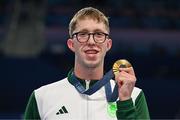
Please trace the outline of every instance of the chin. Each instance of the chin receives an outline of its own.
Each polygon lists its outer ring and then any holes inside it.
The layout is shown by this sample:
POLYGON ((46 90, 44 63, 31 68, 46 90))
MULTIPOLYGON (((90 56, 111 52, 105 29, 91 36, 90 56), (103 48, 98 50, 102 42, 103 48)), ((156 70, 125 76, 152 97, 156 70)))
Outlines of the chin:
POLYGON ((87 61, 89 62, 86 61, 85 63, 87 67, 91 68, 95 68, 99 66, 100 64, 100 62, 96 61, 87 61))

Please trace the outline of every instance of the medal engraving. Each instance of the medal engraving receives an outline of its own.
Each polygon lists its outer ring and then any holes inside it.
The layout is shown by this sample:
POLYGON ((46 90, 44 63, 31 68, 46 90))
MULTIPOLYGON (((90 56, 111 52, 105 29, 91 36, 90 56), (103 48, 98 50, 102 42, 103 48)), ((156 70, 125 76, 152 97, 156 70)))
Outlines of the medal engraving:
POLYGON ((121 60, 117 60, 113 65, 113 72, 115 75, 119 73, 119 68, 125 68, 132 67, 131 63, 124 59, 119 59, 121 60))

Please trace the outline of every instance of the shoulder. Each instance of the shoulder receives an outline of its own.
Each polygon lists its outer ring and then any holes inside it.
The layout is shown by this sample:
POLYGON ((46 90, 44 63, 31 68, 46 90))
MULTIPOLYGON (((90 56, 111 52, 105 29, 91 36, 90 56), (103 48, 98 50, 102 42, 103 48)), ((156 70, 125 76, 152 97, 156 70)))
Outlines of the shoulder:
POLYGON ((60 91, 60 90, 65 88, 66 87, 70 86, 70 85, 67 78, 65 78, 56 82, 52 83, 42 86, 34 91, 36 97, 40 95, 50 94, 49 93, 49 92, 53 93, 54 92, 60 91))
POLYGON ((134 89, 133 89, 131 97, 132 97, 133 103, 135 103, 136 99, 141 95, 142 89, 138 88, 139 87, 134 87, 134 89))

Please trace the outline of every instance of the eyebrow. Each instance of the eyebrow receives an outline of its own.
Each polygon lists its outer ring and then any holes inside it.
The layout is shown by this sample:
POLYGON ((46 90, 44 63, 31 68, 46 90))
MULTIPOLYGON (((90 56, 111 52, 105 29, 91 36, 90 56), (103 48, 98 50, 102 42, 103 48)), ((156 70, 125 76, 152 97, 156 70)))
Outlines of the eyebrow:
MULTIPOLYGON (((91 32, 101 32, 107 33, 106 32, 100 29, 96 29, 91 32)), ((90 32, 88 29, 83 29, 78 32, 90 32)))

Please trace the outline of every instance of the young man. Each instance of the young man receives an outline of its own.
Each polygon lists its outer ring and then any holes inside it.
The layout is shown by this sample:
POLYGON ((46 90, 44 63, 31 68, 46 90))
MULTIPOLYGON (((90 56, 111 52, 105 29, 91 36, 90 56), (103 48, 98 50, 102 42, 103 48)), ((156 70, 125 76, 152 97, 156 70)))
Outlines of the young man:
POLYGON ((98 84, 105 78, 112 74, 104 75, 104 59, 107 51, 109 51, 112 45, 112 41, 109 37, 109 23, 107 17, 103 13, 96 9, 91 7, 87 7, 82 9, 75 14, 71 21, 69 25, 69 31, 70 37, 67 41, 68 48, 75 53, 75 61, 74 68, 69 72, 68 77, 56 82, 42 87, 34 91, 31 96, 28 103, 25 113, 25 119, 47 119, 56 120, 54 119, 63 120, 102 120, 137 119, 149 119, 149 114, 148 109, 143 91, 135 86, 136 79, 133 67, 123 68, 119 68, 119 72, 115 76, 115 80, 110 80, 109 86, 113 88, 117 87, 116 92, 117 90, 117 99, 114 99, 114 101, 110 101, 107 97, 111 98, 112 94, 108 92, 108 88, 104 86, 99 88, 93 93, 89 93, 86 91, 93 91, 98 84))

